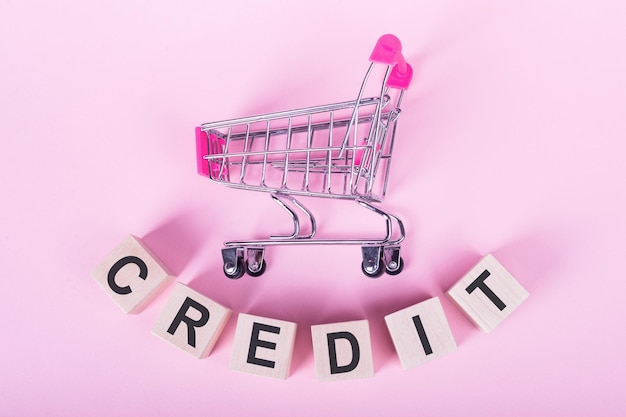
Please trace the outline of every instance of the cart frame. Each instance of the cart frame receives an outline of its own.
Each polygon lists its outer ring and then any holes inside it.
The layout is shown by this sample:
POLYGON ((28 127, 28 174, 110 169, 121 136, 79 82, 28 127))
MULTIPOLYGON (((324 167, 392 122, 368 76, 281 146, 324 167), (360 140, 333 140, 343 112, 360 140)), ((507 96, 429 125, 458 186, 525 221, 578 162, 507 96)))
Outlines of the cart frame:
POLYGON ((402 55, 400 41, 394 35, 384 35, 378 41, 370 57, 370 63, 356 99, 351 101, 264 114, 203 124, 196 128, 197 172, 222 185, 232 188, 270 193, 273 201, 289 214, 293 221, 294 229, 290 235, 273 235, 265 239, 226 241, 222 250, 223 270, 227 278, 238 279, 245 273, 254 276, 262 275, 266 270, 265 246, 288 245, 358 245, 362 247, 362 272, 369 277, 378 277, 384 272, 393 275, 400 273, 404 264, 400 254, 400 244, 405 238, 404 225, 399 218, 373 205, 382 202, 386 194, 396 131, 403 96, 411 81, 413 71, 402 55), (378 237, 353 237, 330 239, 316 237, 317 223, 312 213, 295 196, 351 200, 382 217, 385 223, 385 233, 378 237), (385 70, 378 95, 363 98, 371 74, 377 65, 385 70), (300 218, 303 214, 308 221, 308 234, 302 233, 300 218))

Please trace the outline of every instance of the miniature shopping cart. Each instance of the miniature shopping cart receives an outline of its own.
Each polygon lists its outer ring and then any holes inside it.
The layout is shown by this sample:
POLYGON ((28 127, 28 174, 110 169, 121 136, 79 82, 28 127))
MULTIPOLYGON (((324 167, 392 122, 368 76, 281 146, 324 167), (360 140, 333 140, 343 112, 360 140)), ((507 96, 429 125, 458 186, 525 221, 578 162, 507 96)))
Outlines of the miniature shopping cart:
POLYGON ((273 200, 292 217, 294 228, 293 233, 286 235, 273 235, 265 239, 229 241, 222 250, 223 270, 227 278, 238 279, 246 272, 252 276, 260 276, 266 269, 265 246, 310 244, 327 245, 359 245, 362 249, 362 272, 369 277, 378 277, 384 272, 393 275, 400 273, 403 267, 403 261, 400 255, 400 244, 405 238, 404 224, 395 216, 372 205, 382 201, 386 192, 396 129, 402 98, 411 81, 413 71, 402 55, 400 41, 394 35, 384 35, 378 41, 370 57, 371 61, 356 99, 352 101, 260 115, 204 124, 196 128, 197 164, 199 174, 225 186, 244 190, 268 192, 273 200), (383 236, 333 239, 316 238, 316 220, 312 214, 295 196, 352 200, 384 218, 386 232, 383 236), (382 84, 375 85, 375 95, 366 97, 368 82, 374 72, 380 72, 382 84), (300 220, 302 214, 309 223, 302 229, 300 220))

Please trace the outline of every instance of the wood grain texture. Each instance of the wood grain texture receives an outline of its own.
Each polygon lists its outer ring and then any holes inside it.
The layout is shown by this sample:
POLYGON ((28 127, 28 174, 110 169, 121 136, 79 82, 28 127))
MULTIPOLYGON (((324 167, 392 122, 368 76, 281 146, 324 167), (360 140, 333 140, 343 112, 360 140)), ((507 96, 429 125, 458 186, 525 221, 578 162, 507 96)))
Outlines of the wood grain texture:
POLYGON ((370 378, 374 376, 374 369, 370 335, 368 320, 358 320, 338 323, 315 325, 311 327, 312 340, 317 378, 320 381, 333 381, 363 378, 370 378))
POLYGON ((385 316, 385 320, 403 369, 407 370, 441 357, 457 350, 457 346, 440 301, 437 296, 385 316))
POLYGON ((208 356, 222 332, 231 314, 231 310, 223 306, 181 283, 177 283, 153 329, 152 333, 197 358, 202 358, 208 356))
POLYGON ((238 317, 230 365, 230 369, 257 375, 282 379, 286 379, 289 374, 297 327, 296 323, 240 313, 238 317))
POLYGON ((507 317, 523 303, 529 295, 528 291, 490 254, 482 259, 466 274, 448 290, 447 294, 452 299, 477 327, 487 333, 492 331, 507 317))
POLYGON ((173 280, 173 276, 166 267, 158 258, 143 242, 140 238, 130 235, 117 246, 92 270, 91 275, 120 308, 127 314, 138 313, 161 291, 173 280))

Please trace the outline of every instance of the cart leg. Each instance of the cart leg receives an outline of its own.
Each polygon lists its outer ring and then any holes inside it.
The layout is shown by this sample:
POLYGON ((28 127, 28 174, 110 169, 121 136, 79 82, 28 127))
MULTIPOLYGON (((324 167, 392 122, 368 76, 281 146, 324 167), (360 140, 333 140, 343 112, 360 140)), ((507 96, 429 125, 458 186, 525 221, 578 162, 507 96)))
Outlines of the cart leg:
POLYGON ((294 232, 290 235, 274 235, 270 236, 270 239, 275 240, 310 239, 312 239, 316 233, 316 220, 312 213, 305 206, 292 196, 278 193, 272 193, 271 198, 282 208, 288 213, 290 214, 294 224, 294 232), (294 210, 287 205, 285 201, 287 200, 304 213, 309 222, 311 232, 307 235, 301 235, 300 221, 299 217, 294 210))
POLYGON ((226 276, 231 279, 238 279, 242 277, 245 271, 243 263, 243 248, 234 247, 222 249, 223 267, 223 271, 226 276))
POLYGON ((264 259, 264 247, 250 247, 246 248, 247 256, 246 265, 246 269, 249 275, 254 276, 258 276, 262 275, 265 271, 266 267, 266 263, 264 259))
POLYGON ((383 260, 385 267, 386 272, 391 275, 397 275, 402 271, 404 264, 403 260, 400 255, 400 247, 401 246, 397 245, 383 247, 383 260))
POLYGON ((384 271, 381 260, 383 255, 383 250, 382 246, 362 246, 362 254, 363 258, 362 265, 362 272, 368 277, 372 278, 376 278, 380 276, 384 271))

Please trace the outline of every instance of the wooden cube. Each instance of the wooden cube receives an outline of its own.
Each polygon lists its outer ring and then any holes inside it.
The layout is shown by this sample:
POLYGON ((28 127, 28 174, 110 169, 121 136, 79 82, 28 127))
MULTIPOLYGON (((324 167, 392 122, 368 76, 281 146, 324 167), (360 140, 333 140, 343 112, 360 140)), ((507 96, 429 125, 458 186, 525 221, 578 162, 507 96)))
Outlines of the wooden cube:
POLYGON ((231 310, 221 305, 181 283, 177 283, 164 309, 152 330, 153 334, 169 342, 195 357, 200 358, 208 356, 219 337, 231 314, 231 310))
POLYGON ((230 365, 230 369, 263 376, 284 379, 288 377, 292 358, 297 327, 296 323, 240 313, 237 322, 230 365))
POLYGON ((347 322, 317 325, 311 326, 312 340, 317 377, 318 381, 332 381, 374 377, 374 369, 368 320, 359 320, 347 322))
POLYGON ((447 320, 440 301, 437 296, 414 305, 385 316, 385 320, 403 369, 410 369, 448 354, 457 350, 457 346, 447 320))
POLYGON ((474 266, 471 270, 449 289, 447 293, 450 297, 472 321, 483 331, 487 333, 491 332, 530 295, 521 285, 490 253, 474 266))
POLYGON ((126 313, 136 313, 140 311, 174 278, 163 263, 153 254, 140 238, 129 235, 98 264, 92 271, 92 276, 98 283, 112 298, 117 305, 126 313))

